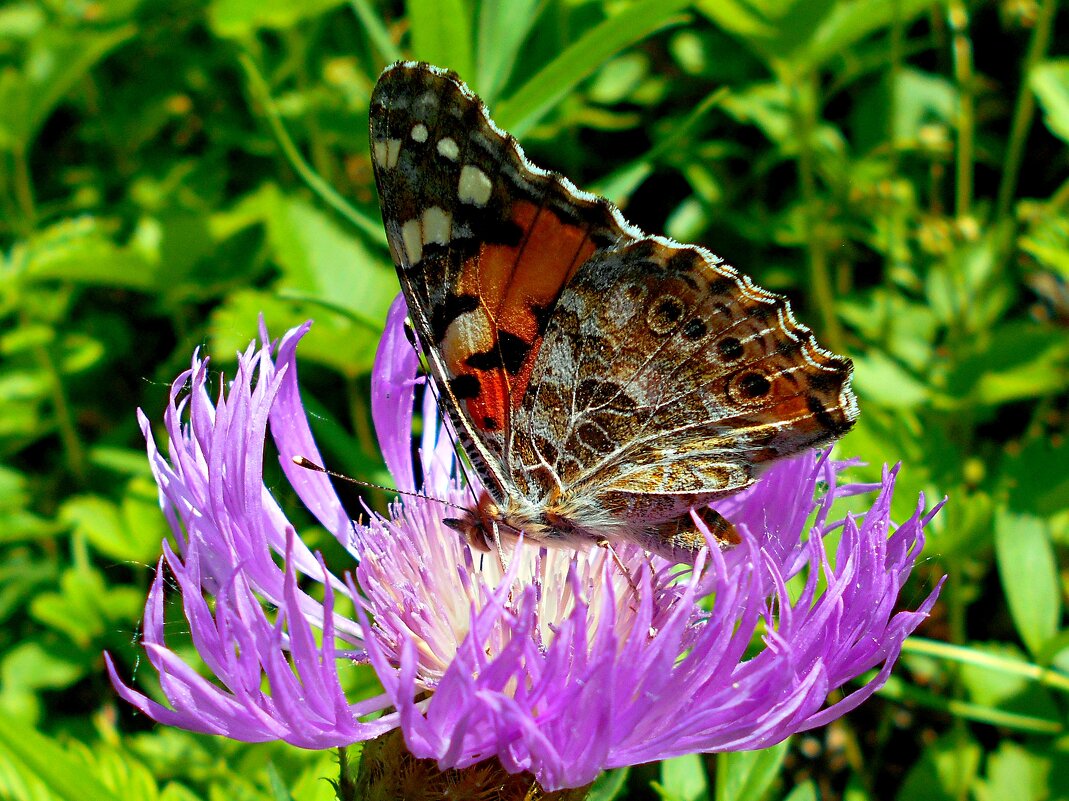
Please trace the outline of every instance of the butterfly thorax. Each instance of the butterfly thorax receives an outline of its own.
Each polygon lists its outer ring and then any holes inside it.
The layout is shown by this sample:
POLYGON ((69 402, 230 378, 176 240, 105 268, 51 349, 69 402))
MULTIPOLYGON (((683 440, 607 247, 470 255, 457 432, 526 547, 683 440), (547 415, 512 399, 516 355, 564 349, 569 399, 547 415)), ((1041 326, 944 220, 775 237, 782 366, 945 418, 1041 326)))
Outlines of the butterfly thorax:
POLYGON ((527 541, 541 545, 578 548, 599 543, 617 534, 624 521, 614 517, 605 510, 590 506, 582 494, 571 496, 552 491, 543 500, 535 501, 523 496, 510 496, 498 503, 485 489, 480 495, 474 509, 467 510, 461 517, 447 519, 446 524, 465 535, 469 543, 478 550, 488 552, 497 540, 515 540, 521 533, 527 541))

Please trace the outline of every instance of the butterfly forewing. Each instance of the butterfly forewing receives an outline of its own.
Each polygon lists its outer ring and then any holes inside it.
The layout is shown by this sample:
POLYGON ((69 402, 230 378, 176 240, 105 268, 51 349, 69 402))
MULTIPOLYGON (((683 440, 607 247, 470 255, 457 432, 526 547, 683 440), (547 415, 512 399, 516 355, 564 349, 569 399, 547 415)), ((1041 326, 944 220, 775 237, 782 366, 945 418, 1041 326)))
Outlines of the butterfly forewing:
POLYGON ((628 237, 612 207, 599 197, 580 198, 563 178, 530 166, 515 141, 492 125, 483 104, 454 74, 421 64, 399 63, 385 70, 372 95, 370 129, 373 160, 387 236, 413 320, 448 412, 480 475, 500 499, 508 479, 503 470, 512 412, 524 395, 544 331, 563 288, 581 264, 598 249, 628 237))

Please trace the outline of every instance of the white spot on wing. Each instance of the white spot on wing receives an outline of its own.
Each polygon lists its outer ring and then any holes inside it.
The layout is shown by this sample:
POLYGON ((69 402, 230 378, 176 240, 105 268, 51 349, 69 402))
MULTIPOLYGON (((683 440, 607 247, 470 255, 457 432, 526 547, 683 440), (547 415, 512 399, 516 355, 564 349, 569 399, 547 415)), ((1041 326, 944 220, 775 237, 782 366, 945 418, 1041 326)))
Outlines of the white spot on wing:
POLYGON ((412 139, 417 142, 422 143, 426 141, 428 137, 428 128, 422 123, 417 123, 412 127, 411 134, 412 139))
POLYGON ((386 165, 389 169, 395 167, 397 163, 402 143, 400 139, 394 139, 392 138, 387 140, 387 150, 386 165))
POLYGON ((473 165, 464 165, 461 171, 458 188, 458 196, 461 201, 483 207, 489 200, 492 190, 492 184, 485 172, 473 165))
POLYGON ((458 363, 472 353, 484 350, 487 344, 494 342, 494 333, 483 309, 477 309, 460 316, 451 323, 441 344, 441 351, 446 363, 458 363))
POLYGON ((422 227, 422 240, 424 244, 432 243, 447 244, 451 237, 451 214, 439 207, 435 206, 427 209, 423 212, 422 227))
POLYGON ((388 150, 388 146, 386 140, 378 140, 374 142, 374 156, 376 164, 381 168, 387 168, 388 150))
POLYGON ((419 219, 412 219, 405 222, 402 226, 402 239, 409 264, 412 265, 418 264, 422 257, 422 227, 419 219))
POLYGON ((452 138, 446 137, 437 142, 437 150, 440 155, 451 161, 455 161, 459 156, 459 148, 456 142, 452 138))

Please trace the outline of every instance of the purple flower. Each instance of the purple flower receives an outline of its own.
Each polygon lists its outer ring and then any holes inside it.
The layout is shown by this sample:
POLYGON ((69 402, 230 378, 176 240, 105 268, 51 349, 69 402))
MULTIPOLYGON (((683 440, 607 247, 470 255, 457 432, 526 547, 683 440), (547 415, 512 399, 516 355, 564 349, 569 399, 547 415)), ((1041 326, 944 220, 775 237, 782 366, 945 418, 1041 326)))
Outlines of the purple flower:
POLYGON ((177 580, 195 647, 215 678, 209 681, 166 646, 163 630, 163 570, 159 570, 146 604, 144 644, 169 706, 161 705, 123 684, 109 658, 111 678, 121 696, 159 722, 248 741, 278 739, 310 749, 346 745, 400 727, 411 754, 459 769, 494 756, 511 772, 530 770, 546 790, 585 785, 604 769, 696 752, 763 748, 852 710, 883 684, 906 638, 934 605, 938 588, 914 611, 894 612, 895 600, 923 546, 923 529, 934 514, 919 499, 914 515, 895 528, 889 519, 897 468, 886 470, 879 485, 840 484, 837 476, 848 464, 809 454, 771 468, 756 486, 716 505, 735 524, 743 540, 735 549, 702 551, 691 571, 624 544, 614 547, 626 574, 607 551, 544 550, 521 540, 501 554, 481 554, 442 521, 470 502, 470 491, 457 486, 455 449, 430 400, 425 401, 420 465, 413 464, 410 441, 418 362, 402 331, 405 308, 400 299, 391 310, 373 375, 373 415, 383 453, 399 490, 419 491, 445 502, 408 496, 393 507, 393 517, 358 526, 346 515, 326 476, 292 464, 293 455, 320 459, 298 396, 295 350, 308 325, 289 332, 274 350, 267 337, 240 356, 237 376, 212 404, 206 362, 195 354, 191 369, 175 381, 165 419, 170 441, 168 458, 156 450, 145 415, 140 420, 177 548, 164 544, 164 559, 177 580), (308 510, 353 554, 352 572, 339 577, 304 545, 263 482, 263 447, 268 426, 280 453, 281 468, 308 510), (342 688, 352 662, 371 662, 385 691, 372 699, 350 703, 342 688), (868 511, 830 521, 834 501, 861 494, 871 496, 868 511), (827 706, 828 693, 877 666, 877 677, 827 706), (312 582, 322 584, 322 602, 300 588, 312 582), (337 612, 341 598, 356 617, 337 612), (835 534, 834 560, 824 545, 835 534))

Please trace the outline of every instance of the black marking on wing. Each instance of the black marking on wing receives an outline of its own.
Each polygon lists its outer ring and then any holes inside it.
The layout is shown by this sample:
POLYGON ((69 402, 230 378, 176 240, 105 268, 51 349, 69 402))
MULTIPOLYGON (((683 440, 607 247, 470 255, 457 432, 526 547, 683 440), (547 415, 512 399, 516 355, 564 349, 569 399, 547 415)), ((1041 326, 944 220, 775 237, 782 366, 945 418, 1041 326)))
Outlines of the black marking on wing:
POLYGON ((433 308, 430 322, 432 334, 436 344, 444 340, 448 328, 456 319, 465 314, 479 308, 479 298, 473 295, 456 295, 447 293, 442 303, 433 308))
POLYGON ((502 329, 498 335, 497 347, 481 352, 470 355, 464 362, 470 367, 481 370, 490 370, 503 368, 511 375, 517 375, 533 345, 520 337, 502 329))

